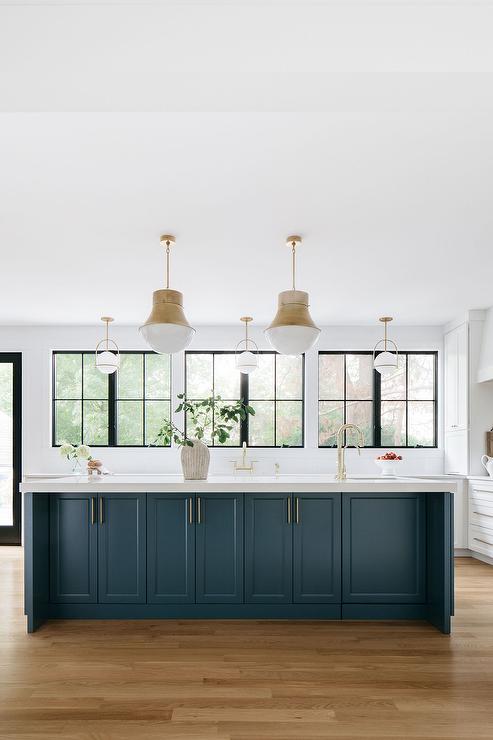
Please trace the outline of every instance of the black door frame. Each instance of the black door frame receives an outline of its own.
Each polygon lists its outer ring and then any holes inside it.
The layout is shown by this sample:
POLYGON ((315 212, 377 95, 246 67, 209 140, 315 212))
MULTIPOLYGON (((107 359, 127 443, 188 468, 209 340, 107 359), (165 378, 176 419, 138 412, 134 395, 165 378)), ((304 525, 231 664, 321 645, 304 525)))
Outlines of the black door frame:
POLYGON ((0 352, 0 363, 4 364, 11 363, 13 367, 13 489, 13 526, 0 526, 0 545, 21 545, 21 494, 19 490, 22 474, 21 470, 22 454, 22 353, 16 353, 0 352))

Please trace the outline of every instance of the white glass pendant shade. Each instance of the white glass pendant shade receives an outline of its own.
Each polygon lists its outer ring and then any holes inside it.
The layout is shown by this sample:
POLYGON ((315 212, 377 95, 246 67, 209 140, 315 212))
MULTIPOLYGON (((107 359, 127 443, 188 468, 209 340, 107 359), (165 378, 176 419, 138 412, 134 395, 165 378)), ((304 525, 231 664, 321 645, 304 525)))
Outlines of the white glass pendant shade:
POLYGON ((398 368, 398 359, 396 354, 387 351, 383 351, 376 355, 374 361, 374 368, 383 376, 388 376, 393 374, 398 368))
POLYGON ((183 297, 181 292, 168 289, 153 291, 153 307, 150 315, 144 325, 140 327, 140 331, 146 342, 155 352, 163 354, 173 354, 184 350, 190 343, 195 332, 194 328, 189 325, 183 310, 183 297))
POLYGON ((320 330, 313 321, 309 312, 308 293, 296 290, 280 292, 278 302, 278 311, 272 323, 265 331, 265 335, 273 348, 281 354, 292 355, 301 355, 313 347, 319 338, 320 330))
POLYGON ((96 358, 96 366, 99 371, 105 374, 112 374, 118 369, 119 365, 119 354, 108 350, 106 350, 97 353, 96 358))
POLYGON ((248 374, 254 371, 258 366, 258 358, 256 354, 248 350, 237 355, 236 362, 236 366, 240 371, 241 373, 248 374))

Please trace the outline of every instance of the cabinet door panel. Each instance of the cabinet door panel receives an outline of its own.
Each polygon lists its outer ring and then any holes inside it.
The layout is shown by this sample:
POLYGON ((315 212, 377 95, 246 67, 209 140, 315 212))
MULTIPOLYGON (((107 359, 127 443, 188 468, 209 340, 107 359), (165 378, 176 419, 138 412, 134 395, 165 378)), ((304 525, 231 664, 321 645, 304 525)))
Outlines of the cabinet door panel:
POLYGON ((469 339, 468 324, 464 323, 457 330, 457 424, 459 429, 466 429, 469 427, 468 418, 468 400, 469 378, 468 366, 469 350, 469 339))
POLYGON ((297 603, 339 603, 341 598, 341 494, 303 493, 294 496, 293 553, 294 600, 297 603))
POLYGON ((196 530, 196 603, 243 603, 243 494, 228 494, 218 493, 197 496, 197 501, 200 505, 200 522, 197 517, 196 530))
POLYGON ((50 600, 56 603, 97 603, 97 524, 92 522, 91 514, 96 512, 97 499, 89 494, 62 494, 50 495, 50 600))
POLYGON ((375 493, 371 494, 343 494, 342 500, 343 534, 343 603, 423 603, 425 599, 426 537, 424 494, 406 493, 375 493))
POLYGON ((98 544, 99 564, 99 602, 104 603, 146 603, 146 494, 121 493, 99 495, 99 540, 98 544))
POLYGON ((292 499, 291 494, 266 494, 245 494, 245 591, 247 603, 292 603, 292 525, 288 520, 292 499))
POLYGON ((148 494, 148 509, 147 513, 148 527, 148 603, 186 604, 195 602, 195 539, 194 524, 189 521, 193 516, 195 495, 171 493, 169 494, 148 494))

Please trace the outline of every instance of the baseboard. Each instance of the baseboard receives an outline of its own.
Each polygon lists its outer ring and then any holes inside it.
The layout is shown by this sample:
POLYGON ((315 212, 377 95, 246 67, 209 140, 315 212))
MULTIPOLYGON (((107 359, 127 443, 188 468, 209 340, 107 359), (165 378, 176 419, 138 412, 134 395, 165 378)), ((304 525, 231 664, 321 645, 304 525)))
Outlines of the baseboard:
POLYGON ((480 553, 475 552, 471 552, 471 556, 475 559, 479 560, 487 564, 492 565, 493 565, 493 559, 487 556, 480 553))
POLYGON ((455 548, 454 551, 454 557, 473 557, 472 553, 469 549, 465 548, 455 548))

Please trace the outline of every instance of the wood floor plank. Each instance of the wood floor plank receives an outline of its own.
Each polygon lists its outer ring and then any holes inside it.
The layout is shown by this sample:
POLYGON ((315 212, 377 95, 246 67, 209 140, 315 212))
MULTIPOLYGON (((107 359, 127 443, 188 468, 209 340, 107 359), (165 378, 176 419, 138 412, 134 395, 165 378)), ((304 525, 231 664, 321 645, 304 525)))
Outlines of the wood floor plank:
POLYGON ((22 549, 0 547, 0 740, 248 740, 318 740, 329 737, 344 740, 480 740, 493 737, 493 567, 467 558, 457 560, 457 604, 452 636, 444 636, 428 624, 413 622, 310 622, 277 620, 63 621, 48 623, 33 635, 26 635, 22 603, 22 549))

